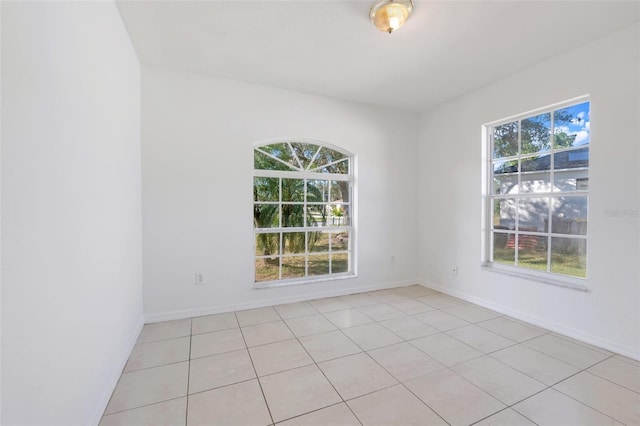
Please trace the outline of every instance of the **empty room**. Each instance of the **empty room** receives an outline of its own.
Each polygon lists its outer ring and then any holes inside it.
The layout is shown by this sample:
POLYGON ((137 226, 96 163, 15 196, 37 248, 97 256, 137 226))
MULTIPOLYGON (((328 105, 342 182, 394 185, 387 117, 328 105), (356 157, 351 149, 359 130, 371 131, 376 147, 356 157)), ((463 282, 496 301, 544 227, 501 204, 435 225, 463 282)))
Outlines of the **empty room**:
POLYGON ((204 0, 4 1, 0 1, 0 156, 1 425, 382 425, 640 425, 640 1, 204 0))

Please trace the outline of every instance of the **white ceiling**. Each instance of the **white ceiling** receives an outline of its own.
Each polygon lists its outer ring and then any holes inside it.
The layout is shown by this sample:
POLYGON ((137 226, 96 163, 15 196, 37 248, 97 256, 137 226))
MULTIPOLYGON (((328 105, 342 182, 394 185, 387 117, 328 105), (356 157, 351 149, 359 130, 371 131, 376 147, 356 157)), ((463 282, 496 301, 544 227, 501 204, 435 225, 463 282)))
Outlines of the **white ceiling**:
POLYGON ((482 86, 530 65, 595 39, 640 19, 640 2, 636 1, 429 1, 415 0, 414 12, 403 28, 390 35, 377 31, 367 17, 373 0, 219 1, 119 1, 118 6, 142 63, 207 74, 371 104, 418 112, 482 86))

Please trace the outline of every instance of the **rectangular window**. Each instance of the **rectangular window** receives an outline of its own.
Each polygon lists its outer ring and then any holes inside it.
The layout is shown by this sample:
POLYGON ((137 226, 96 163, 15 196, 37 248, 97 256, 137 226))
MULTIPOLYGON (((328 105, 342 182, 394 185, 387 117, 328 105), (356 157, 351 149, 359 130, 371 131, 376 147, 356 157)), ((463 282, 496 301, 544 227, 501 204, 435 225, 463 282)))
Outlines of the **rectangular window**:
POLYGON ((590 102, 584 98, 579 100, 501 121, 485 126, 487 130, 488 152, 487 176, 489 184, 487 190, 486 264, 517 273, 523 272, 544 277, 565 279, 582 286, 587 274, 587 237, 589 182, 590 102))
POLYGON ((253 186, 259 188, 265 180, 275 180, 270 185, 278 195, 278 199, 269 201, 259 199, 254 202, 254 212, 264 220, 256 228, 256 282, 323 276, 348 272, 351 235, 350 201, 351 181, 269 178, 255 176, 253 186))

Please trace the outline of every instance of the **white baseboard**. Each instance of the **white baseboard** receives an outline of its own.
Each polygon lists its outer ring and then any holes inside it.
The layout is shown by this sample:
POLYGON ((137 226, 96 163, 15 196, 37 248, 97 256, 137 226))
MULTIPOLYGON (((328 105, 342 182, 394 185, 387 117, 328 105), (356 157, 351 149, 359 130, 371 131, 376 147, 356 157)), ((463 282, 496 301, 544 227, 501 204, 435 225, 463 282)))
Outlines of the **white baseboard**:
POLYGON ((90 424, 94 425, 98 425, 121 376, 127 361, 135 345, 144 325, 143 317, 141 316, 137 323, 135 328, 129 337, 127 344, 117 363, 114 366, 110 375, 109 379, 104 386, 100 396, 98 399, 92 420, 90 424))
POLYGON ((458 298, 512 317, 531 324, 597 347, 640 361, 640 351, 636 348, 621 345, 603 338, 552 322, 540 317, 532 315, 501 305, 460 292, 453 290, 430 283, 420 285, 458 298))
MULTIPOLYGON (((189 318, 193 317, 216 314, 271 306, 282 304, 292 303, 328 297, 333 297, 378 290, 394 288, 417 284, 416 280, 404 281, 380 284, 369 286, 361 286, 330 291, 324 291, 306 295, 289 297, 267 298, 254 302, 222 305, 207 307, 172 311, 149 314, 145 315, 145 323, 151 323, 189 318)), ((257 289, 256 291, 266 292, 269 290, 263 289, 257 289)))

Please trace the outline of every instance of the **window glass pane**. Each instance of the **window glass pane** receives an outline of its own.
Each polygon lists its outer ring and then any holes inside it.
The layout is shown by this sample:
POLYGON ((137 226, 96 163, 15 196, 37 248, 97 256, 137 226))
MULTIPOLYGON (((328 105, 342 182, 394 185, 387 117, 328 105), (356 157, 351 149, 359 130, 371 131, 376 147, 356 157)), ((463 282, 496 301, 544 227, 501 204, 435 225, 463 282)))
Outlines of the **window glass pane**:
POLYGON ((518 133, 519 127, 517 121, 494 127, 493 132, 493 159, 514 156, 518 154, 518 133))
POLYGON ((349 166, 349 164, 348 159, 344 159, 337 163, 331 165, 327 165, 323 167, 322 167, 320 171, 324 173, 343 174, 348 174, 349 166))
POLYGON ((329 173, 349 174, 349 164, 348 159, 344 154, 326 147, 322 147, 319 153, 311 167, 312 170, 317 169, 322 172, 329 173), (336 162, 336 164, 330 164, 336 162))
POLYGON ((492 201, 493 203, 493 217, 492 224, 494 229, 515 229, 516 209, 516 199, 496 199, 492 201))
POLYGON ((284 254, 290 254, 305 253, 305 232, 290 232, 288 233, 283 233, 284 254))
POLYGON ((350 183, 347 181, 331 181, 330 201, 345 202, 349 202, 349 189, 350 183))
POLYGON ((552 237, 551 242, 551 272, 575 277, 586 278, 586 261, 587 243, 586 239, 580 239, 560 238, 552 237))
POLYGON ((550 182, 551 177, 549 172, 535 172, 533 173, 522 173, 521 180, 521 193, 544 193, 553 191, 550 182))
POLYGON ((278 204, 254 204, 254 228, 266 228, 279 227, 279 213, 280 209, 278 204))
POLYGON ((319 147, 316 145, 301 143, 292 142, 291 145, 295 154, 305 170, 308 169, 311 162, 319 147))
POLYGON ((282 278, 297 278, 305 276, 305 256, 291 256, 287 257, 282 257, 282 278))
POLYGON ((330 206, 330 215, 328 225, 331 226, 350 226, 349 205, 341 204, 335 204, 330 206))
POLYGON ((534 193, 551 192, 550 175, 549 171, 551 159, 550 155, 541 155, 543 156, 538 156, 523 158, 521 161, 521 192, 526 193, 534 193))
POLYGON ((264 256, 269 255, 274 256, 280 254, 280 248, 279 250, 280 240, 280 233, 260 233, 255 235, 255 240, 256 256, 264 256))
POLYGON ((322 202, 327 202, 329 199, 329 180, 307 180, 307 192, 306 196, 307 198, 306 202, 313 202, 317 203, 322 202))
POLYGON ((349 254, 345 253, 341 253, 337 254, 331 254, 331 263, 332 273, 336 273, 347 272, 349 271, 349 254))
MULTIPOLYGON (((289 169, 299 170, 300 168, 295 156, 293 154, 287 143, 279 143, 259 147, 259 149, 283 161, 291 166, 289 169)), ((283 169, 287 171, 287 168, 283 169)), ((282 169, 276 169, 279 170, 284 170, 282 169)))
POLYGON ((345 232, 332 233, 332 251, 349 250, 349 231, 343 231, 345 232))
POLYGON ((290 179, 282 178, 282 202, 304 202, 304 179, 290 179))
POLYGON ((510 160, 508 161, 494 161, 493 164, 494 175, 500 175, 509 174, 516 175, 518 171, 518 160, 510 160))
POLYGON ((275 280, 279 279, 279 258, 276 257, 275 259, 265 258, 255 259, 255 281, 258 282, 275 280))
POLYGON ((324 275, 329 274, 329 254, 324 254, 320 255, 310 255, 308 259, 308 270, 309 276, 324 275))
POLYGON ((583 148, 579 149, 559 152, 554 154, 554 170, 586 168, 589 166, 589 148, 583 148))
POLYGON ((546 151, 550 149, 551 115, 550 113, 545 113, 540 115, 523 119, 521 123, 521 153, 523 154, 534 153, 542 151, 546 151))
POLYGON ((515 175, 494 175, 493 184, 493 194, 501 194, 518 193, 517 183, 518 185, 518 177, 515 175))
POLYGON ((259 170, 292 170, 292 167, 287 165, 268 156, 258 151, 254 151, 254 169, 259 170))
POLYGON ((521 172, 533 172, 546 171, 550 170, 550 155, 545 155, 537 156, 522 158, 521 163, 521 172))
POLYGON ((586 102, 581 104, 576 105, 554 111, 554 146, 556 149, 566 147, 588 145, 590 138, 590 103, 586 102))
POLYGON ((588 207, 587 196, 568 196, 564 197, 556 197, 552 198, 552 233, 579 235, 587 235, 587 219, 588 207))
POLYGON ((311 205, 306 207, 307 215, 307 226, 312 227, 320 227, 327 226, 327 222, 329 217, 328 210, 328 206, 324 204, 318 205, 311 205))
POLYGON ((511 233, 493 233, 493 261, 499 263, 511 265, 514 265, 515 261, 515 234, 511 233))
POLYGON ((254 201, 279 201, 279 178, 258 177, 254 177, 254 201))
POLYGON ((283 204, 281 208, 282 208, 282 227, 304 227, 304 206, 300 204, 283 204))
POLYGON ((554 174, 554 191, 581 191, 588 190, 588 185, 589 181, 588 176, 588 170, 584 169, 577 169, 573 170, 569 169, 570 170, 556 171, 554 174))
POLYGON ((309 232, 308 235, 309 252, 328 252, 329 250, 330 232, 309 232))
POLYGON ((549 206, 549 199, 545 197, 543 198, 530 198, 520 199, 518 205, 518 231, 541 232, 546 232, 548 224, 549 206))
POLYGON ((547 244, 547 237, 524 234, 518 234, 518 266, 531 269, 546 271, 547 269, 547 259, 548 255, 547 244))

